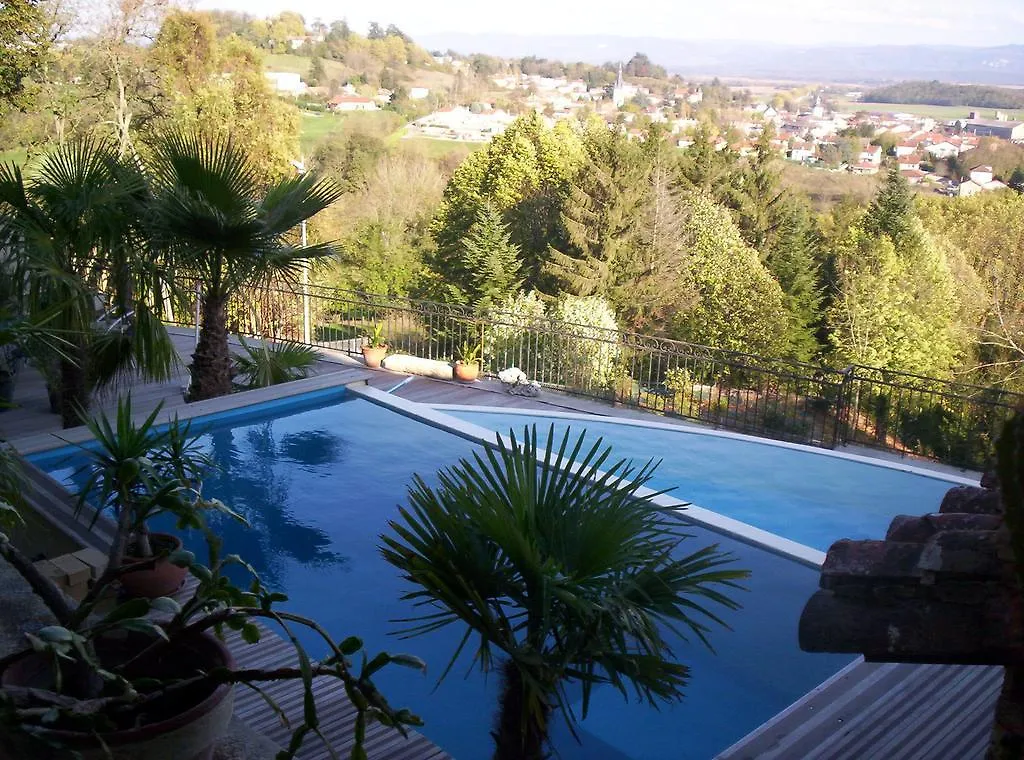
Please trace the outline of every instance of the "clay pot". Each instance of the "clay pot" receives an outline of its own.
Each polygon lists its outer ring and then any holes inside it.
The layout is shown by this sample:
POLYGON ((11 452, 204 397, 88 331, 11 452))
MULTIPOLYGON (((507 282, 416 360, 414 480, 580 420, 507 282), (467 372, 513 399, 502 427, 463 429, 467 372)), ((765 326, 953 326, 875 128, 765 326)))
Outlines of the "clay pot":
POLYGON ((366 366, 370 368, 380 368, 381 364, 387 353, 387 347, 377 347, 363 346, 361 349, 366 366))
POLYGON ((150 541, 156 560, 127 556, 123 558, 123 564, 127 566, 144 562, 154 562, 151 568, 124 573, 119 579, 123 592, 130 597, 152 599, 173 594, 181 587, 188 570, 170 563, 169 555, 182 548, 182 542, 177 536, 161 533, 150 533, 150 541))
MULTIPOLYGON (((179 697, 174 704, 152 708, 159 719, 139 726, 100 734, 102 744, 91 734, 77 731, 41 729, 40 738, 58 746, 51 748, 36 742, 26 745, 23 739, 0 735, 0 760, 14 760, 31 757, 35 760, 58 760, 76 752, 82 760, 210 760, 217 740, 225 734, 233 715, 234 692, 232 684, 222 684, 179 697)), ((202 633, 172 652, 165 653, 154 667, 154 676, 163 677, 181 676, 222 666, 233 667, 234 661, 229 651, 213 636, 202 633)), ((3 673, 0 681, 6 686, 31 686, 47 689, 52 678, 51 664, 43 657, 33 652, 12 663, 3 673)), ((123 661, 153 640, 141 633, 115 642, 97 641, 97 652, 105 663, 123 661)))
POLYGON ((457 361, 453 366, 453 374, 456 380, 463 382, 472 382, 478 379, 480 370, 480 366, 478 362, 465 362, 457 361))

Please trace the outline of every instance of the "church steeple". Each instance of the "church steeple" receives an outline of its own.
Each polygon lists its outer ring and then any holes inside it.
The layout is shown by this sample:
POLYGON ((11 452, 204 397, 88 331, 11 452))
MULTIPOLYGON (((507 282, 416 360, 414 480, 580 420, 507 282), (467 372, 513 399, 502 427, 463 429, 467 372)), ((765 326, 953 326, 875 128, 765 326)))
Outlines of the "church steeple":
POLYGON ((621 89, 623 86, 623 69, 621 60, 618 67, 618 73, 616 82, 615 87, 621 89))

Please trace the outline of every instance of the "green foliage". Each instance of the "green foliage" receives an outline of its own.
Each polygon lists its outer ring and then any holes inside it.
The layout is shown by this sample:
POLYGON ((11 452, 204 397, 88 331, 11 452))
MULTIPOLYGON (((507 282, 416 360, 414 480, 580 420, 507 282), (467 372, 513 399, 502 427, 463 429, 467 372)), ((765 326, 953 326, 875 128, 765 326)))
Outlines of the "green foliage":
POLYGON ((788 319, 781 288, 764 267, 757 253, 745 244, 727 211, 702 195, 694 194, 687 199, 689 210, 687 233, 691 242, 691 271, 697 298, 692 307, 677 314, 670 325, 671 337, 731 350, 772 356, 783 355, 787 350, 788 319))
POLYGON ((170 379, 177 364, 177 353, 152 305, 168 292, 170 276, 166 261, 148 247, 146 223, 146 180, 133 162, 121 159, 113 142, 106 140, 71 141, 44 156, 28 178, 16 165, 0 165, 0 241, 14 253, 3 262, 5 276, 28 285, 14 293, 20 313, 35 321, 45 319, 49 329, 61 335, 66 345, 56 352, 53 344, 38 344, 35 358, 53 388, 60 392, 64 426, 79 425, 81 412, 88 408, 92 392, 133 371, 153 380, 170 379), (103 293, 118 320, 114 325, 98 324, 97 301, 103 293))
POLYGON ((640 147, 618 132, 611 130, 602 122, 588 125, 584 141, 586 161, 571 187, 562 211, 561 220, 567 234, 567 245, 560 250, 551 247, 548 269, 564 291, 581 296, 599 295, 607 298, 614 296, 619 274, 629 263, 636 250, 645 199, 647 165, 640 147))
POLYGON ((385 334, 383 323, 378 323, 373 326, 369 332, 364 335, 364 345, 371 348, 388 348, 388 340, 385 334))
POLYGON ((956 364, 962 349, 962 326, 955 320, 959 307, 955 284, 941 248, 927 236, 900 253, 888 236, 875 237, 854 226, 840 244, 836 258, 837 294, 827 314, 834 360, 838 364, 859 364, 939 377, 946 376, 956 364))
POLYGON ((382 555, 416 586, 404 598, 427 608, 408 623, 407 634, 428 633, 454 624, 466 630, 452 663, 471 639, 475 663, 486 673, 502 668, 504 688, 495 735, 497 758, 537 760, 545 755, 550 711, 559 709, 572 726, 577 719, 566 688, 573 681, 583 690, 581 719, 586 717, 593 687, 605 683, 624 693, 631 685, 641 699, 653 705, 681 699, 690 672, 676 660, 663 634, 664 626, 693 635, 707 645, 711 624, 725 625, 717 610, 738 607, 727 595, 747 573, 726 567, 732 558, 711 545, 687 554, 679 513, 656 506, 651 495, 637 496, 655 472, 653 461, 636 470, 623 460, 615 462, 599 440, 591 446, 582 435, 574 441, 569 430, 559 441, 551 429, 545 445, 534 430, 526 429, 522 442, 513 438, 441 472, 435 488, 416 475, 408 503, 383 537, 382 555))
POLYGON ((789 323, 787 334, 789 345, 787 356, 805 362, 811 360, 820 349, 816 334, 820 327, 822 298, 819 267, 815 253, 820 238, 807 206, 798 202, 792 202, 780 210, 781 221, 773 236, 773 240, 764 257, 765 266, 779 284, 783 292, 789 323))
POLYGON ((4 118, 10 109, 26 109, 32 105, 34 92, 31 86, 26 86, 26 79, 37 71, 43 63, 49 44, 47 21, 41 0, 5 0, 0 9, 0 118, 4 118))
POLYGON ((919 224, 914 208, 914 199, 907 180, 901 175, 898 166, 894 165, 887 174, 883 184, 869 207, 865 223, 865 231, 876 236, 885 235, 891 240, 898 252, 905 247, 917 244, 919 240, 919 224))
POLYGON ((481 205, 487 202, 500 212, 510 226, 512 242, 522 250, 524 285, 529 288, 537 287, 549 247, 558 237, 560 205, 568 189, 568 184, 583 159, 579 137, 570 125, 562 123, 549 130, 538 115, 532 113, 518 119, 484 149, 470 155, 456 170, 444 191, 444 197, 431 225, 438 249, 431 267, 448 281, 456 282, 449 274, 457 264, 463 239, 476 219, 481 205))
POLYGON ((234 355, 235 372, 242 378, 242 385, 247 388, 260 388, 287 382, 307 377, 320 358, 316 348, 304 344, 285 341, 263 341, 260 345, 254 346, 248 343, 243 336, 238 336, 246 355, 234 355))
POLYGON ((545 303, 534 290, 524 293, 514 293, 484 311, 484 317, 487 321, 483 334, 483 351, 500 370, 510 366, 521 366, 530 353, 540 350, 538 333, 544 330, 546 323, 545 303))
POLYGON ((509 231, 500 214, 490 203, 486 202, 479 207, 476 219, 462 241, 461 271, 452 272, 458 285, 453 286, 452 291, 457 290, 463 294, 463 299, 452 299, 458 302, 468 302, 482 308, 497 302, 518 290, 521 281, 519 275, 521 265, 519 248, 510 241, 509 231))
POLYGON ((230 360, 227 342, 226 313, 228 298, 245 286, 265 281, 271 276, 296 278, 305 260, 332 255, 336 251, 331 243, 316 243, 303 248, 293 246, 290 235, 301 222, 323 210, 342 195, 336 185, 312 172, 279 180, 267 189, 260 179, 259 167, 238 145, 224 137, 209 139, 196 134, 170 133, 155 143, 151 169, 153 197, 148 218, 149 233, 159 249, 167 254, 181 273, 193 276, 202 283, 202 325, 192 367, 192 398, 199 399, 223 395, 231 391, 230 360))
POLYGON ((570 386, 581 389, 606 388, 616 375, 618 359, 621 353, 617 324, 613 310, 607 300, 599 296, 575 296, 566 294, 558 298, 550 310, 551 327, 544 348, 545 359, 552 367, 552 374, 570 386))
POLYGON ((230 139, 240 149, 244 150, 263 181, 277 180, 294 172, 290 162, 299 155, 299 113, 297 108, 277 97, 272 91, 263 71, 261 53, 254 45, 238 37, 217 41, 210 22, 203 14, 176 11, 169 14, 154 45, 152 54, 157 61, 164 61, 162 87, 170 102, 165 114, 155 122, 155 131, 201 132, 217 139, 230 139))

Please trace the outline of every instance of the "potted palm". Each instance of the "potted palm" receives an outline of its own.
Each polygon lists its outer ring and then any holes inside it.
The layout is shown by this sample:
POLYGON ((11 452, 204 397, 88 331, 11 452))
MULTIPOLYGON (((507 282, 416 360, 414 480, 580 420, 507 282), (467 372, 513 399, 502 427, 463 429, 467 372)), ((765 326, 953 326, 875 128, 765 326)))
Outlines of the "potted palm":
POLYGON ((30 353, 47 380, 52 405, 61 414, 64 428, 82 424, 93 393, 131 371, 148 380, 161 381, 172 379, 179 359, 164 325, 153 305, 162 303, 170 283, 165 259, 147 247, 147 184, 134 157, 122 158, 112 140, 88 138, 65 143, 43 157, 28 176, 14 163, 0 163, 0 248, 6 252, 0 261, 0 274, 7 283, 25 283, 12 292, 18 312, 44 323, 61 339, 58 351, 53 344, 30 346, 30 353), (132 317, 119 320, 117 330, 99 322, 100 310, 132 317))
POLYGON ((453 372, 455 379, 464 382, 474 382, 478 378, 481 367, 481 344, 474 344, 469 341, 465 341, 458 350, 453 365, 453 372))
POLYGON ((656 471, 653 461, 636 470, 623 459, 603 470, 612 453, 598 442, 588 448, 584 434, 573 440, 568 429, 559 442, 552 428, 544 445, 533 428, 519 442, 514 436, 441 472, 436 488, 416 475, 409 492, 409 504, 382 537, 382 553, 415 587, 403 596, 425 610, 402 631, 406 636, 427 633, 452 624, 465 627, 459 650, 476 637, 474 660, 484 671, 501 670, 500 703, 495 721, 495 760, 540 760, 549 756, 549 728, 552 712, 560 709, 570 727, 586 714, 593 686, 611 683, 625 695, 628 683, 650 704, 680 699, 690 671, 675 660, 661 630, 687 629, 706 644, 710 623, 725 625, 716 608, 731 610, 739 606, 727 596, 748 573, 725 566, 733 559, 713 546, 685 551, 685 526, 676 508, 659 508, 654 493, 639 493, 656 471), (583 708, 579 715, 567 704, 568 683, 575 681, 581 687, 583 708))
MULTIPOLYGON (((182 523, 204 530, 208 559, 204 562, 183 548, 168 555, 169 562, 195 578, 195 590, 186 598, 130 599, 102 613, 100 602, 110 598, 114 588, 141 568, 119 560, 129 532, 139 526, 123 517, 131 511, 120 504, 108 565, 81 602, 75 605, 0 531, 0 556, 19 572, 51 614, 55 624, 26 633, 27 649, 0 659, 0 760, 78 758, 85 760, 205 760, 231 719, 233 686, 240 683, 259 690, 261 684, 291 680, 302 684, 304 710, 287 748, 278 757, 294 758, 308 733, 319 734, 314 677, 340 680, 357 714, 352 758, 366 757, 362 746, 367 724, 375 721, 401 732, 421 721, 406 710, 394 709, 372 683, 372 675, 390 663, 422 669, 423 663, 410 656, 379 653, 355 669, 350 658, 361 654, 362 644, 355 636, 336 640, 314 621, 279 608, 288 598, 267 588, 251 565, 236 555, 224 555, 218 538, 204 526, 206 509, 224 507, 205 503, 201 496, 192 495, 162 504, 182 523), (285 626, 296 655, 296 666, 280 668, 237 667, 219 637, 224 629, 236 630, 244 642, 255 643, 270 632, 258 623, 263 620, 285 626), (305 650, 302 640, 316 640, 327 655, 317 662, 305 650)), ((151 494, 180 490, 199 493, 190 473, 192 452, 184 450, 175 467, 149 470, 152 481, 139 490, 151 494)), ((20 488, 14 458, 0 455, 0 519, 15 517, 20 488)), ((129 436, 138 436, 129 417, 117 420, 129 436)), ((283 714, 272 694, 260 691, 277 713, 283 714)), ((113 497, 119 499, 126 491, 114 488, 113 497)), ((137 482, 125 475, 119 483, 137 482)), ((132 469, 127 458, 121 466, 132 469)))
POLYGON ((388 347, 387 339, 384 334, 383 325, 379 323, 374 325, 373 329, 364 336, 364 342, 361 349, 366 366, 372 368, 379 368, 383 360, 387 353, 388 347))

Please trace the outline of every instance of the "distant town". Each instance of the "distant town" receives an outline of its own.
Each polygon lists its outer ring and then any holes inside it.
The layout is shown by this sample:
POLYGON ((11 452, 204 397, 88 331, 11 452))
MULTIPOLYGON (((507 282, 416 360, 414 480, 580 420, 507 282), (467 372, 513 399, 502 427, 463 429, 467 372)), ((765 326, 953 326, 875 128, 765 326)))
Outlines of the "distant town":
MULTIPOLYGON (((960 179, 951 178, 936 170, 938 162, 961 156, 978 147, 983 136, 1024 144, 1024 121, 1013 120, 1006 112, 994 109, 987 113, 967 109, 961 118, 942 120, 922 115, 855 107, 861 92, 843 92, 840 97, 818 90, 778 103, 779 97, 743 104, 740 117, 727 120, 727 129, 713 139, 716 149, 732 148, 742 156, 750 154, 766 127, 774 132, 770 142, 787 161, 832 172, 872 175, 894 161, 908 182, 946 194, 966 196, 1008 186, 995 177, 991 165, 969 166, 960 179)), ((533 110, 542 115, 549 126, 561 120, 579 118, 585 113, 597 114, 633 139, 643 139, 646 124, 659 123, 672 133, 679 149, 687 150, 700 123, 694 109, 705 99, 701 85, 681 85, 667 90, 634 83, 623 75, 621 66, 614 84, 590 86, 583 80, 516 72, 490 77, 493 92, 517 93, 516 110, 501 108, 499 97, 443 106, 408 123, 403 137, 484 144, 505 130, 523 110, 533 110)), ((374 90, 348 82, 329 98, 324 88, 310 88, 297 73, 269 71, 265 74, 279 94, 294 96, 323 96, 325 109, 338 113, 381 110, 394 100, 397 91, 381 87, 374 90)), ((433 56, 436 65, 457 73, 469 70, 467 61, 439 53, 433 56)), ((402 95, 410 100, 426 102, 432 93, 428 87, 407 87, 402 95)), ((300 49, 306 40, 294 40, 293 49, 300 49)))

